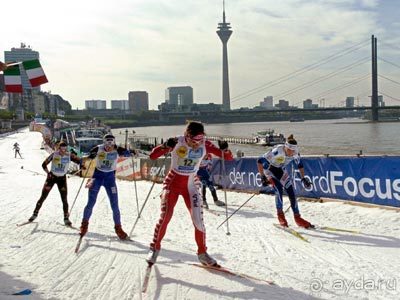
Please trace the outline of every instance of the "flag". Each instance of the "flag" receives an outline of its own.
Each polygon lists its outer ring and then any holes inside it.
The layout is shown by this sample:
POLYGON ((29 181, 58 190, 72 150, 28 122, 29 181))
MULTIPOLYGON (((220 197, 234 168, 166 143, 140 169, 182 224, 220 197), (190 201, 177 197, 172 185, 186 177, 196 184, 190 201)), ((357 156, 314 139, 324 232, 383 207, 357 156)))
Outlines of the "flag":
POLYGON ((22 93, 22 89, 21 76, 20 72, 19 65, 12 65, 14 66, 10 66, 5 70, 4 71, 4 75, 5 91, 11 93, 22 93))
POLYGON ((29 80, 32 87, 35 87, 48 82, 48 81, 40 64, 39 60, 35 59, 36 60, 23 61, 23 66, 27 74, 29 80))

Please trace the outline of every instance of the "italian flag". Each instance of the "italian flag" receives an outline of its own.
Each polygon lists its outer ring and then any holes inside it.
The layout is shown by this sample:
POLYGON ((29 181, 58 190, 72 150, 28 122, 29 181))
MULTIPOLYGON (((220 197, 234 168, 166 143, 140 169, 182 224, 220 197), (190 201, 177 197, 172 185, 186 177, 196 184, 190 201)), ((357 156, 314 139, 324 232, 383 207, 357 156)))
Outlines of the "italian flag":
POLYGON ((23 66, 27 74, 29 80, 32 87, 35 87, 48 82, 48 81, 40 64, 39 60, 35 59, 36 60, 23 61, 23 66))
POLYGON ((19 65, 15 65, 11 66, 8 66, 6 70, 4 70, 4 75, 5 91, 11 93, 22 93, 22 86, 19 65))

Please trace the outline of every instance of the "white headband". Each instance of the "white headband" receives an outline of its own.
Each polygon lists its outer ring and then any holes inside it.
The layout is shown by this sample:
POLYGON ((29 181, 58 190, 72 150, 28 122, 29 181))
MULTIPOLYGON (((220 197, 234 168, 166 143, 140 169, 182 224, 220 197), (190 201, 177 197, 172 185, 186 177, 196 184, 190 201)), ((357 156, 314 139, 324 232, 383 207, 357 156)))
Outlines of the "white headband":
POLYGON ((298 150, 298 146, 293 144, 291 144, 287 142, 285 143, 285 147, 291 150, 297 151, 298 150))

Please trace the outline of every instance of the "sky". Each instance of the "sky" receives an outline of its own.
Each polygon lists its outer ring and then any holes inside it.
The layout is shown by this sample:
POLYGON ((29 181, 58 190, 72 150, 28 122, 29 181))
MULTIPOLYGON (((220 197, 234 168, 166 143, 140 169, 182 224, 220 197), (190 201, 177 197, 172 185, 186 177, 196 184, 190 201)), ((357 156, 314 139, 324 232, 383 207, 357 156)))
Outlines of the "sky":
MULTIPOLYGON (((84 1, 16 0, 2 3, 2 25, 0 44, 0 60, 4 60, 4 52, 23 43, 40 52, 41 63, 50 82, 42 86, 42 90, 58 94, 70 102, 73 108, 84 108, 84 100, 105 99, 109 108, 111 100, 128 99, 128 91, 148 91, 150 109, 157 109, 158 105, 165 101, 165 91, 168 86, 193 86, 195 103, 222 103, 222 45, 216 33, 218 23, 222 21, 222 1, 208 0, 179 1, 175 0, 121 0, 117 2, 88 0, 84 1)), ((310 97, 315 103, 327 106, 342 106, 347 95, 356 97, 356 104, 368 106, 371 87, 370 39, 373 33, 378 39, 378 53, 379 89, 387 105, 400 105, 400 99, 400 23, 397 17, 400 12, 398 0, 225 0, 226 21, 231 23, 233 33, 228 43, 228 49, 231 108, 254 107, 267 96, 274 96, 274 104, 280 99, 286 99, 293 105, 302 106, 302 101, 310 97), (336 58, 307 72, 297 73, 289 78, 283 77, 325 60, 335 55, 336 58), (282 77, 287 80, 276 83, 282 77)))

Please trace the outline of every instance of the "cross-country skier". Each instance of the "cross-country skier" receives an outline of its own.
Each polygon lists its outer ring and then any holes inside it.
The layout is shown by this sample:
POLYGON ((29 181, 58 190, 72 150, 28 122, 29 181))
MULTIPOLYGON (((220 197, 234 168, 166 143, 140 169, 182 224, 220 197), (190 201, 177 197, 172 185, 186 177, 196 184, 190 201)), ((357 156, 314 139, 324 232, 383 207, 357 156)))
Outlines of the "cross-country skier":
POLYGON ((314 227, 311 223, 302 218, 300 214, 293 186, 293 181, 291 176, 288 172, 287 167, 293 160, 300 171, 302 184, 307 188, 311 187, 311 181, 306 177, 304 177, 304 169, 298 149, 297 141, 294 139, 293 135, 290 135, 285 144, 278 145, 258 159, 257 164, 258 170, 261 176, 263 186, 273 185, 276 192, 276 204, 277 214, 280 225, 288 228, 288 224, 283 211, 283 188, 285 189, 288 195, 296 224, 301 227, 307 228, 314 227))
POLYGON ((84 210, 83 217, 80 229, 80 235, 83 237, 88 231, 89 220, 92 214, 92 211, 97 199, 97 196, 101 187, 104 186, 110 201, 111 206, 113 213, 113 218, 115 226, 114 228, 117 235, 121 240, 125 240, 128 236, 123 230, 121 225, 120 212, 118 202, 118 194, 115 177, 117 161, 119 155, 130 156, 130 151, 125 148, 115 145, 115 137, 111 134, 106 134, 103 139, 103 144, 96 146, 90 150, 89 159, 95 159, 95 170, 92 177, 86 186, 89 188, 88 197, 88 202, 84 210))
POLYGON ((220 206, 225 206, 224 202, 219 200, 213 183, 210 179, 210 170, 212 166, 212 157, 210 153, 208 153, 203 159, 200 164, 197 174, 202 184, 202 191, 203 205, 207 210, 208 208, 208 204, 206 200, 206 187, 208 187, 212 195, 215 205, 220 206))
POLYGON ((47 173, 47 177, 45 183, 43 187, 41 196, 37 203, 32 216, 29 218, 29 222, 34 221, 37 217, 40 209, 43 203, 54 185, 57 184, 58 189, 60 193, 63 206, 64 218, 64 224, 68 226, 73 225, 69 219, 69 214, 67 198, 67 181, 66 174, 68 170, 70 162, 72 161, 78 164, 81 164, 81 159, 75 155, 67 151, 67 144, 62 141, 58 145, 56 151, 51 154, 46 158, 42 164, 43 170, 47 173), (51 162, 51 168, 49 172, 47 165, 51 162))
POLYGON ((174 208, 180 195, 184 198, 185 204, 189 211, 195 228, 195 238, 198 248, 197 253, 199 261, 203 264, 213 266, 218 266, 217 261, 207 253, 205 228, 202 215, 202 198, 200 192, 200 182, 196 174, 199 168, 200 162, 207 153, 211 153, 219 157, 223 157, 227 160, 232 160, 233 156, 226 142, 220 143, 220 149, 205 138, 203 123, 191 121, 187 126, 184 135, 167 139, 165 143, 154 148, 150 154, 150 158, 154 160, 163 155, 171 153, 171 167, 163 183, 163 192, 161 196, 161 213, 160 218, 155 227, 153 240, 151 244, 147 262, 151 265, 155 263, 161 247, 161 242, 166 232, 169 221, 172 217, 174 208))
POLYGON ((14 142, 13 149, 15 152, 15 158, 17 157, 17 153, 20 157, 21 159, 22 157, 20 153, 20 148, 18 143, 16 142, 15 144, 14 142))

